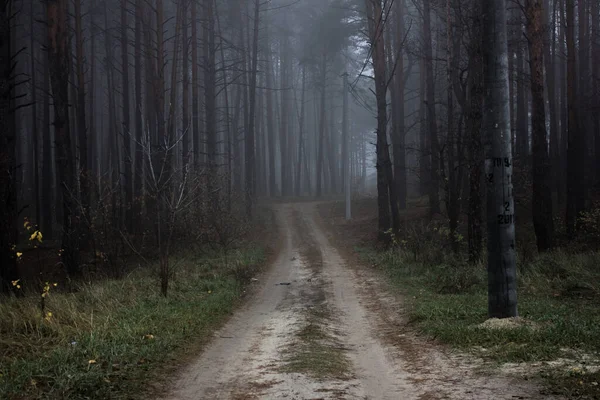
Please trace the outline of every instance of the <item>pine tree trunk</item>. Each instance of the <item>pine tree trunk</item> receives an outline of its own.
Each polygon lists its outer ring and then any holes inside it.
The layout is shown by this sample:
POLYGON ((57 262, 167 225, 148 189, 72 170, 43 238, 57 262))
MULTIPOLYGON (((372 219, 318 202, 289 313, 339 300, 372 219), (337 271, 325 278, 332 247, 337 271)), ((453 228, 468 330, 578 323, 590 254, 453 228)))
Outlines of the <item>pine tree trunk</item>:
POLYGON ((188 3, 186 0, 182 17, 182 98, 182 160, 184 168, 188 165, 190 154, 190 142, 191 132, 189 112, 189 62, 188 27, 188 3))
POLYGON ((266 49, 265 56, 266 60, 265 71, 266 89, 265 93, 266 97, 266 109, 268 143, 268 147, 269 191, 269 196, 274 197, 277 195, 275 161, 275 148, 276 143, 273 110, 273 96, 272 92, 273 88, 272 63, 271 46, 269 36, 269 25, 267 22, 265 30, 266 31, 265 35, 266 49))
POLYGON ((134 63, 135 97, 135 160, 133 176, 134 184, 133 192, 132 215, 134 221, 140 222, 142 207, 144 168, 143 169, 144 153, 142 143, 144 137, 143 126, 143 118, 142 111, 143 107, 142 88, 142 70, 143 66, 142 53, 142 34, 143 12, 143 0, 136 0, 135 5, 135 44, 134 63))
POLYGON ((128 13, 127 6, 128 0, 121 0, 121 71, 122 111, 122 134, 124 146, 124 173, 123 180, 125 199, 125 222, 126 226, 129 231, 133 231, 132 206, 133 197, 132 190, 132 164, 133 160, 131 150, 130 104, 129 85, 129 57, 128 53, 129 49, 128 36, 128 13))
POLYGON ((550 250, 553 246, 553 240, 554 232, 550 164, 548 154, 544 92, 543 41, 546 27, 543 21, 542 0, 526 0, 527 31, 530 59, 530 80, 532 99, 531 115, 532 137, 532 155, 533 189, 532 202, 533 222, 537 240, 537 247, 540 252, 550 250))
POLYGON ((63 215, 63 229, 61 258, 69 275, 75 277, 80 275, 79 260, 78 225, 78 213, 75 165, 71 148, 71 138, 70 134, 68 93, 69 81, 69 64, 70 50, 68 44, 67 14, 68 10, 66 0, 48 0, 47 5, 47 20, 49 47, 49 67, 54 109, 54 117, 56 160, 62 195, 63 215))
POLYGON ((77 87, 77 128, 79 164, 80 169, 79 173, 81 192, 81 205, 83 214, 89 221, 88 214, 89 214, 91 183, 91 170, 88 161, 88 147, 86 121, 85 88, 84 63, 83 34, 83 26, 81 6, 81 0, 75 0, 75 24, 76 46, 76 65, 77 87))
POLYGON ((548 111, 550 123, 550 174, 554 178, 551 190, 555 190, 559 198, 562 187, 560 180, 555 178, 560 177, 559 152, 559 126, 560 116, 556 92, 556 70, 555 65, 556 43, 556 26, 555 22, 554 11, 550 9, 551 5, 555 1, 545 0, 544 9, 544 22, 549 28, 544 31, 545 36, 543 42, 544 52, 543 56, 546 74, 546 86, 548 90, 548 111))
MULTIPOLYGON (((43 91, 44 95, 43 104, 42 159, 42 220, 41 227, 44 237, 49 240, 54 239, 54 218, 52 210, 53 204, 58 204, 58 201, 54 202, 53 179, 53 167, 52 146, 50 111, 50 71, 48 51, 43 51, 43 91)), ((49 44, 47 34, 45 44, 49 44)))
POLYGON ((302 63, 301 94, 301 100, 299 118, 298 160, 298 163, 296 171, 296 184, 295 193, 297 197, 301 197, 302 189, 301 179, 302 173, 301 174, 303 162, 302 164, 304 145, 304 133, 305 101, 306 79, 306 66, 302 63))
POLYGON ((600 5, 598 1, 592 1, 592 46, 592 65, 594 66, 592 78, 594 91, 592 92, 596 94, 594 101, 596 112, 593 113, 593 130, 595 145, 595 173, 596 179, 595 184, 596 188, 600 187, 600 112, 597 111, 600 110, 600 5))
POLYGON ((249 93, 249 122, 247 134, 245 141, 246 167, 246 215, 251 218, 254 198, 256 191, 256 176, 255 153, 255 131, 256 109, 256 95, 258 59, 258 40, 260 17, 260 0, 255 0, 252 52, 251 69, 249 93))
POLYGON ((204 29, 204 68, 205 72, 204 77, 205 99, 205 123, 207 146, 206 146, 209 167, 212 173, 216 173, 216 153, 217 149, 216 114, 216 90, 215 86, 216 78, 215 55, 215 28, 214 23, 213 0, 204 0, 206 22, 204 29))
POLYGON ((290 91, 289 87, 290 77, 290 42, 287 33, 283 39, 281 50, 281 61, 280 65, 281 71, 280 82, 281 94, 280 145, 281 171, 281 192, 282 196, 288 196, 290 193, 290 186, 291 160, 289 148, 289 112, 290 105, 289 96, 290 91))
POLYGON ((317 149, 316 183, 316 197, 319 198, 322 194, 322 184, 324 164, 324 146, 326 114, 326 80, 327 58, 326 54, 324 51, 321 57, 321 73, 320 92, 321 96, 320 103, 321 105, 319 125, 319 135, 317 149))
POLYGON ((584 208, 584 192, 583 187, 585 180, 585 145, 584 136, 581 131, 579 125, 578 96, 577 83, 577 61, 575 41, 575 0, 566 0, 566 33, 567 55, 567 96, 568 118, 567 183, 567 208, 566 223, 568 232, 571 238, 575 231, 577 219, 584 208))
POLYGON ((14 286, 11 282, 19 279, 19 272, 17 266, 17 257, 14 248, 18 241, 17 214, 16 157, 16 141, 14 103, 12 91, 14 77, 12 68, 13 62, 12 43, 11 20, 13 10, 10 1, 5 1, 0 4, 0 221, 2 225, 0 232, 0 292, 9 292, 14 286))
POLYGON ((487 186, 488 246, 488 312, 490 318, 517 317, 517 298, 515 252, 514 207, 512 188, 512 156, 510 128, 508 70, 508 60, 506 18, 506 0, 483 0, 482 4, 483 14, 483 46, 484 86, 486 90, 484 101, 483 127, 487 186))
POLYGON ((392 166, 387 139, 387 104, 386 100, 387 90, 387 78, 385 60, 385 46, 383 34, 383 12, 380 3, 376 0, 366 0, 367 4, 370 39, 372 48, 372 60, 375 77, 375 89, 377 104, 377 141, 376 148, 377 158, 378 216, 378 236, 380 240, 387 240, 387 232, 390 227, 390 210, 391 212, 391 226, 395 232, 399 230, 399 215, 392 166))
POLYGON ((397 191, 399 209, 403 210, 406 208, 407 190, 406 156, 405 145, 405 128, 404 124, 405 114, 405 97, 404 92, 405 88, 404 69, 404 49, 403 49, 405 37, 404 18, 404 0, 396 0, 396 15, 397 19, 396 30, 396 46, 394 48, 398 55, 396 66, 395 89, 396 106, 394 107, 397 112, 397 123, 394 130, 395 135, 393 142, 394 170, 394 174, 397 191))
POLYGON ((431 154, 430 183, 428 192, 430 205, 430 216, 440 213, 439 192, 440 150, 438 135, 435 96, 432 42, 431 11, 430 0, 423 0, 423 37, 425 49, 425 71, 427 116, 429 132, 429 141, 431 154))
POLYGON ((198 51, 198 28, 197 1, 193 0, 191 6, 191 21, 192 25, 191 32, 192 76, 192 132, 194 163, 195 169, 199 169, 200 154, 201 150, 200 141, 201 143, 200 133, 201 129, 200 128, 201 124, 199 112, 200 111, 199 76, 198 51))
POLYGON ((483 83, 483 65, 481 36, 482 32, 481 6, 477 4, 473 11, 472 41, 470 47, 470 80, 469 85, 470 97, 467 120, 469 179, 468 224, 468 246, 469 262, 475 263, 481 260, 483 235, 482 230, 482 205, 483 201, 482 184, 483 151, 481 137, 484 88, 483 83))

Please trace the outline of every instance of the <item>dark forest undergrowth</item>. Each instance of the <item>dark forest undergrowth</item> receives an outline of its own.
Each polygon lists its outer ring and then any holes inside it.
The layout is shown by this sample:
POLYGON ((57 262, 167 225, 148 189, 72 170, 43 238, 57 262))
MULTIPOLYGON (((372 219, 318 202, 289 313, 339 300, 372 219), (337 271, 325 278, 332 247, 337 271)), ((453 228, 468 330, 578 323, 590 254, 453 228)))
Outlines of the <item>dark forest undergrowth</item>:
POLYGON ((383 248, 375 244, 376 199, 361 199, 354 202, 353 221, 344 222, 344 207, 342 202, 321 205, 321 214, 347 246, 352 246, 362 264, 374 268, 387 278, 391 288, 402 296, 407 306, 408 324, 418 331, 442 343, 467 351, 484 360, 485 368, 498 368, 526 379, 543 377, 547 383, 548 393, 565 395, 570 398, 599 399, 600 393, 600 253, 584 243, 589 237, 573 242, 565 242, 562 248, 541 256, 531 249, 535 249, 535 238, 526 223, 517 224, 518 253, 519 319, 506 321, 487 320, 487 275, 485 263, 469 264, 464 254, 452 255, 443 218, 429 222, 426 205, 422 200, 411 200, 408 210, 403 212, 404 231, 392 239, 395 245, 390 248, 383 248))
POLYGON ((161 295, 158 277, 158 261, 147 267, 129 270, 121 279, 96 279, 86 282, 71 282, 67 291, 62 282, 55 287, 50 281, 42 312, 39 292, 0 301, 0 398, 15 399, 54 398, 84 399, 105 399, 146 398, 149 393, 160 392, 169 373, 199 353, 215 331, 225 322, 242 300, 252 282, 252 278, 259 273, 274 250, 276 229, 272 215, 268 214, 257 227, 250 228, 248 236, 226 250, 196 246, 178 246, 179 250, 171 257, 172 273, 168 298, 161 295))

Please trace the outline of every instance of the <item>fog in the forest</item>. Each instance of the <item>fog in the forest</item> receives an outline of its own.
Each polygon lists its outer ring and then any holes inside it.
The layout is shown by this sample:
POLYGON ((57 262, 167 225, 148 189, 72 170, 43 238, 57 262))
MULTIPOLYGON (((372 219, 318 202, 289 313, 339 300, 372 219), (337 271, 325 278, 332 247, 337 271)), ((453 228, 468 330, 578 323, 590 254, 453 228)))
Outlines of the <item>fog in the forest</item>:
MULTIPOLYGON (((432 281, 419 291, 442 286, 434 295, 483 293, 484 309, 468 314, 501 319, 518 317, 517 287, 526 318, 538 319, 540 330, 561 318, 536 315, 535 301, 585 301, 568 307, 585 310, 600 293, 597 256, 600 240, 600 1, 589 0, 0 0, 0 314, 10 316, 0 323, 0 398, 24 382, 2 392, 3 377, 28 376, 9 368, 39 346, 46 353, 65 343, 77 343, 97 330, 91 315, 104 314, 103 327, 119 325, 111 319, 120 310, 134 310, 144 293, 202 305, 206 298, 184 297, 230 291, 205 315, 230 314, 248 286, 259 282, 257 265, 271 265, 277 254, 289 254, 290 261, 314 262, 306 248, 318 249, 324 268, 353 249, 361 263, 394 266, 392 278, 408 270, 419 277, 399 286, 432 281), (342 241, 327 244, 321 227, 335 228, 342 241), (3 343, 2 334, 17 335, 3 343), (95 306, 106 303, 105 314, 95 306)), ((564 324, 561 338, 578 338, 565 344, 548 333, 552 347, 522 360, 593 342, 581 326, 600 326, 591 308, 572 324, 564 324)), ((29 381, 40 396, 56 383, 41 372, 29 381)), ((158 336, 142 324, 129 330, 148 342, 158 336)), ((82 351, 88 372, 97 362, 94 349, 82 351)), ((433 311, 402 319, 420 321, 441 313, 433 311)), ((73 389, 65 382, 63 395, 73 389)))

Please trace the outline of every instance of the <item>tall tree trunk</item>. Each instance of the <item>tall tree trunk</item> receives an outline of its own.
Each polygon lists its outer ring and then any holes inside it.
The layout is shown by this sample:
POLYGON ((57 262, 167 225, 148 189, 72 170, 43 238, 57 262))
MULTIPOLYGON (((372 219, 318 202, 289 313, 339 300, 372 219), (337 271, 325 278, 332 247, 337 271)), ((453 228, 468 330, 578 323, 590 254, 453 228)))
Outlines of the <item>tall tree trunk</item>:
POLYGON ((460 56, 453 54, 454 47, 453 40, 453 18, 451 4, 451 0, 447 0, 447 69, 446 73, 447 85, 447 135, 446 146, 448 170, 446 193, 446 205, 449 223, 450 237, 450 241, 452 250, 456 255, 459 250, 459 244, 457 238, 458 219, 460 212, 460 187, 457 179, 455 167, 456 163, 455 149, 457 146, 457 142, 455 138, 454 115, 454 100, 453 69, 455 66, 454 57, 460 56))
POLYGON ((506 0, 482 0, 483 16, 483 45, 484 87, 487 88, 484 100, 483 125, 487 186, 488 242, 488 313, 491 318, 517 317, 517 297, 515 251, 514 206, 512 187, 512 154, 510 134, 507 34, 506 25, 506 0))
POLYGON ((559 126, 560 116, 556 92, 556 70, 555 66, 556 44, 556 32, 555 15, 554 10, 551 10, 551 4, 556 2, 553 0, 545 0, 544 9, 544 22, 551 28, 544 31, 545 35, 543 42, 544 50, 544 62, 546 73, 546 86, 548 90, 548 111, 550 122, 550 173, 554 183, 550 190, 555 190, 559 198, 562 187, 558 178, 560 176, 559 153, 559 126))
POLYGON ((17 208, 16 151, 16 140, 14 104, 12 89, 14 80, 13 65, 11 21, 13 10, 11 2, 5 0, 0 3, 0 221, 2 225, 0 232, 0 292, 9 292, 14 286, 11 282, 19 279, 19 272, 17 266, 17 257, 14 247, 17 243, 18 237, 17 219, 18 215, 17 208))
POLYGON ((288 196, 290 193, 290 185, 291 181, 290 176, 292 166, 289 148, 290 137, 289 132, 289 113, 290 103, 289 99, 290 89, 289 90, 291 60, 290 49, 290 44, 289 37, 285 34, 281 48, 281 64, 280 62, 281 74, 280 80, 281 88, 280 143, 281 171, 281 188, 282 196, 288 196))
POLYGON ((483 83, 483 70, 482 43, 481 39, 482 29, 481 5, 477 2, 473 11, 472 41, 470 47, 470 80, 469 84, 470 96, 467 120, 469 179, 468 226, 468 246, 469 262, 475 263, 481 260, 483 235, 482 230, 482 210, 483 196, 481 184, 482 180, 483 154, 481 135, 484 90, 483 83))
POLYGON ((554 232, 550 167, 548 153, 544 91, 543 45, 546 26, 543 21, 542 0, 526 0, 527 33, 530 58, 530 80, 532 99, 531 115, 532 137, 532 153, 533 191, 532 200, 533 222, 537 240, 538 251, 545 251, 552 248, 554 232))
POLYGON ((87 140, 85 92, 84 60, 83 37, 83 26, 81 6, 81 0, 75 0, 75 18, 76 50, 77 100, 77 127, 79 165, 79 171, 81 194, 81 205, 83 214, 88 220, 90 202, 91 180, 91 170, 88 161, 88 147, 87 140))
POLYGON ((168 139, 168 147, 166 155, 166 160, 165 167, 167 172, 165 176, 166 179, 170 179, 170 174, 174 168, 176 161, 174 158, 176 153, 175 149, 169 149, 169 147, 176 146, 177 137, 176 133, 177 121, 176 123, 177 112, 176 112, 178 100, 178 75, 179 51, 180 45, 179 40, 181 33, 183 22, 183 16, 186 12, 184 2, 179 2, 177 7, 175 36, 173 44, 173 60, 171 70, 170 97, 168 107, 167 131, 168 139))
POLYGON ((63 230, 61 259, 65 266, 68 274, 73 277, 80 275, 79 260, 78 225, 78 208, 76 194, 77 193, 75 167, 71 150, 71 139, 69 125, 68 98, 69 59, 70 55, 68 43, 67 15, 68 9, 66 0, 48 0, 47 5, 47 22, 49 46, 49 65, 53 99, 56 159, 63 204, 63 230))
POLYGON ((595 97, 593 101, 596 112, 593 113, 593 130, 595 145, 595 173, 596 179, 595 186, 600 188, 600 102, 600 19, 600 5, 598 1, 592 1, 592 44, 592 65, 594 65, 592 78, 595 97))
POLYGON ((567 206, 566 223, 569 234, 573 235, 575 231, 577 218, 584 209, 585 153, 586 152, 585 145, 584 136, 580 130, 579 123, 577 79, 577 61, 575 41, 575 0, 566 0, 566 32, 567 54, 567 91, 568 125, 567 182, 567 206))
POLYGON ((143 107, 142 90, 142 68, 143 64, 142 55, 142 34, 143 12, 143 0, 135 0, 135 36, 134 41, 135 45, 134 52, 135 108, 135 155, 134 174, 133 178, 134 184, 133 192, 132 215, 133 220, 139 222, 141 215, 143 182, 144 174, 143 163, 144 153, 142 143, 144 135, 143 130, 143 118, 142 111, 143 107))
POLYGON ((273 89, 272 66, 272 62, 271 47, 269 35, 269 23, 267 23, 265 29, 265 39, 266 47, 265 56, 266 60, 265 71, 266 88, 265 92, 266 98, 266 109, 268 143, 268 147, 269 191, 269 195, 272 197, 277 196, 275 163, 275 147, 276 141, 275 134, 273 110, 273 97, 272 93, 273 89))
POLYGON ((204 70, 205 106, 205 128, 206 132, 208 164, 212 173, 216 173, 216 153, 217 149, 216 114, 216 90, 215 86, 216 78, 215 53, 215 33, 213 4, 214 0, 204 0, 206 23, 204 27, 204 70))
POLYGON ((200 111, 199 76, 198 51, 198 28, 197 1, 193 0, 191 6, 191 21, 192 25, 191 32, 192 76, 192 133, 193 143, 194 165, 197 170, 199 166, 201 148, 200 144, 201 140, 200 135, 200 124, 201 124, 199 112, 200 111))
POLYGON ((257 78, 258 56, 258 40, 260 17, 260 0, 255 0, 253 36, 251 69, 249 93, 249 122, 247 134, 245 141, 246 165, 246 213, 249 218, 252 214, 252 206, 256 190, 256 176, 255 153, 255 131, 256 109, 256 92, 257 78))
POLYGON ((305 109, 305 101, 306 79, 306 66, 302 63, 301 92, 301 100, 299 116, 299 128, 298 159, 298 163, 296 171, 296 184, 295 193, 297 197, 301 196, 302 192, 302 185, 301 180, 302 172, 302 164, 304 145, 304 131, 305 109))
MULTIPOLYGON (((561 131, 560 140, 560 175, 558 178, 563 189, 563 194, 559 199, 559 204, 563 207, 567 208, 568 198, 567 178, 568 160, 568 139, 569 135, 568 120, 568 101, 567 76, 568 62, 562 62, 559 66, 559 71, 560 93, 558 97, 560 100, 560 127, 561 131)), ((567 54, 566 45, 566 11, 566 5, 564 0, 560 0, 560 10, 559 37, 559 53, 562 57, 567 54)))
POLYGON ((35 51, 36 46, 35 39, 35 9, 33 1, 30 8, 30 65, 31 93, 32 133, 32 177, 36 218, 35 220, 38 227, 41 223, 41 200, 40 191, 39 168, 39 139, 37 101, 37 77, 35 51))
POLYGON ((429 188, 431 184, 430 180, 431 176, 429 172, 431 167, 431 159, 427 131, 427 114, 426 91, 425 60, 421 57, 419 64, 419 110, 418 114, 419 122, 419 151, 420 155, 419 160, 419 192, 421 196, 429 194, 429 188))
POLYGON ((189 54, 188 27, 188 11, 189 1, 184 1, 184 11, 182 15, 182 87, 182 131, 182 155, 183 167, 186 168, 188 164, 190 156, 190 138, 192 134, 191 131, 189 113, 189 54))
POLYGON ((406 156, 405 145, 405 128, 404 124, 405 114, 405 97, 404 92, 405 88, 404 69, 404 43, 405 38, 404 17, 404 0, 396 0, 396 16, 397 20, 396 27, 396 43, 395 50, 397 53, 395 84, 395 93, 397 118, 393 143, 394 171, 394 175, 397 191, 399 209, 406 209, 407 189, 406 156))
POLYGON ((430 0, 423 0, 423 34, 425 57, 426 93, 426 99, 428 124, 430 141, 431 159, 431 180, 429 188, 430 214, 432 216, 440 212, 439 195, 440 150, 438 135, 435 96, 432 42, 431 11, 430 0))
MULTIPOLYGON (((53 178, 53 168, 52 145, 50 113, 50 68, 48 51, 43 51, 43 91, 44 95, 43 102, 43 114, 42 163, 42 219, 41 228, 45 238, 51 240, 54 236, 54 231, 53 227, 54 219, 52 208, 54 203, 53 178)), ((48 38, 47 34, 44 43, 48 47, 48 38)))
POLYGON ((390 226, 389 216, 391 209, 392 227, 397 232, 399 228, 399 213, 392 167, 387 139, 387 104, 386 100, 387 90, 387 78, 385 60, 385 46, 383 34, 384 24, 383 13, 380 2, 376 0, 366 0, 369 29, 372 52, 372 59, 375 78, 375 89, 377 104, 377 142, 376 147, 377 159, 378 213, 378 236, 380 240, 386 240, 386 232, 390 226))
POLYGON ((319 125, 319 133, 317 149, 316 183, 316 198, 320 197, 322 194, 322 185, 324 165, 324 142, 325 134, 326 112, 326 86, 327 54, 324 50, 321 59, 321 74, 320 91, 321 97, 320 101, 321 107, 319 125))
POLYGON ((128 13, 127 6, 128 0, 121 0, 121 70, 122 110, 122 134, 124 146, 124 173, 123 180, 125 199, 125 220, 126 226, 129 231, 133 231, 132 206, 133 197, 132 190, 132 164, 133 160, 131 150, 130 104, 129 85, 129 57, 128 53, 129 49, 128 36, 128 13))
POLYGON ((522 165, 526 165, 528 161, 529 148, 528 101, 525 82, 526 82, 525 65, 525 49, 522 45, 522 12, 517 8, 516 10, 517 18, 515 22, 517 25, 517 33, 516 38, 517 42, 516 65, 516 73, 515 77, 516 81, 516 127, 515 131, 516 139, 516 153, 522 165))

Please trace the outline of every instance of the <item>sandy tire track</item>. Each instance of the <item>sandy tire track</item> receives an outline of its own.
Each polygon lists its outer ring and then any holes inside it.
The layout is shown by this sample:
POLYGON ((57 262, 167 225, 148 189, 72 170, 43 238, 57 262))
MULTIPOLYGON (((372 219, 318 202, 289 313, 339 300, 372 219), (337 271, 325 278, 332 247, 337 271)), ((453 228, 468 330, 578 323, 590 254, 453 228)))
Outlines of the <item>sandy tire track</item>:
POLYGON ((280 254, 270 271, 262 278, 261 289, 216 335, 211 344, 199 358, 180 373, 165 400, 218 399, 439 399, 531 399, 544 398, 535 385, 504 376, 488 377, 475 373, 469 359, 449 356, 421 338, 398 331, 402 324, 402 306, 397 299, 385 295, 378 277, 356 268, 349 268, 337 249, 332 246, 318 223, 315 202, 277 205, 277 216, 285 242, 280 254), (348 357, 351 371, 343 376, 317 376, 305 371, 286 370, 290 355, 299 350, 298 332, 309 323, 306 317, 314 307, 325 307, 334 318, 327 319, 322 328, 333 336, 340 357, 348 357))

